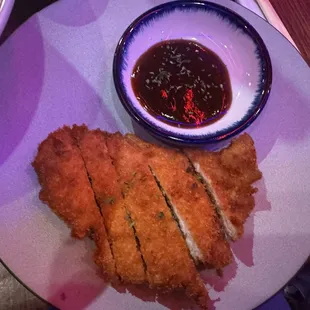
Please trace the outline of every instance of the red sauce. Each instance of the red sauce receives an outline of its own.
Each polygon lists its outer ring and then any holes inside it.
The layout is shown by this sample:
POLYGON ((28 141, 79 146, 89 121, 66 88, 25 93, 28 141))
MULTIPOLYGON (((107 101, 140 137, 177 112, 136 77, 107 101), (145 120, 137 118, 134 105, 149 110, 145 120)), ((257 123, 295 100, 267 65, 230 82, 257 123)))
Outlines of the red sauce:
POLYGON ((139 102, 148 112, 164 122, 174 126, 186 128, 209 125, 223 117, 230 107, 232 98, 231 84, 227 68, 220 58, 212 51, 194 41, 182 40, 170 40, 161 42, 153 46, 139 58, 134 68, 131 79, 134 92, 139 102))

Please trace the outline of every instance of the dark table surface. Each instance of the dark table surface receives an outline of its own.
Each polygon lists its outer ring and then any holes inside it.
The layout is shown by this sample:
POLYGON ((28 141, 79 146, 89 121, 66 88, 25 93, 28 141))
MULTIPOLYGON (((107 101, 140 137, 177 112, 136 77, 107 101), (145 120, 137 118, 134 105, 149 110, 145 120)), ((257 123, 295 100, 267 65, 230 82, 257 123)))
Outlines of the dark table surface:
POLYGON ((310 0, 270 0, 270 2, 273 6, 296 44, 302 55, 310 66, 310 0))
MULTIPOLYGON (((269 0, 274 7, 299 49, 304 58, 310 66, 310 0, 269 0)), ((0 309, 47 309, 47 305, 34 296, 33 294, 29 292, 11 276, 0 263, 0 309)), ((11 16, 5 29, 0 39, 0 44, 4 42, 18 27, 32 15, 46 6, 58 0, 16 0, 11 16)))

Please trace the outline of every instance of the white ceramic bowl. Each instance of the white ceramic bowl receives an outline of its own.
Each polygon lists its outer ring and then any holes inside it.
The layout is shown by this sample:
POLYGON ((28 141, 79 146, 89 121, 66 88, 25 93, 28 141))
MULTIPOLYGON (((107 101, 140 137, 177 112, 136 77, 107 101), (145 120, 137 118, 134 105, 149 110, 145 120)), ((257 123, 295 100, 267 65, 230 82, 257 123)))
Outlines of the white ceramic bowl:
POLYGON ((0 0, 0 35, 1 35, 6 24, 10 15, 15 1, 13 0, 0 0))
POLYGON ((145 13, 135 20, 127 29, 120 40, 116 50, 114 61, 114 80, 117 91, 122 103, 131 116, 135 120, 154 135, 165 140, 189 144, 205 143, 218 141, 232 136, 240 132, 252 123, 262 110, 268 98, 271 86, 272 76, 271 62, 266 46, 257 32, 247 21, 232 11, 215 3, 198 1, 175 1, 158 6, 145 13), (181 39, 194 40, 212 50, 220 57, 227 67, 231 82, 233 99, 230 109, 221 119, 210 125, 204 127, 190 128, 180 128, 164 123, 146 111, 136 98, 131 83, 131 74, 138 58, 153 45, 161 41, 170 39, 181 39))

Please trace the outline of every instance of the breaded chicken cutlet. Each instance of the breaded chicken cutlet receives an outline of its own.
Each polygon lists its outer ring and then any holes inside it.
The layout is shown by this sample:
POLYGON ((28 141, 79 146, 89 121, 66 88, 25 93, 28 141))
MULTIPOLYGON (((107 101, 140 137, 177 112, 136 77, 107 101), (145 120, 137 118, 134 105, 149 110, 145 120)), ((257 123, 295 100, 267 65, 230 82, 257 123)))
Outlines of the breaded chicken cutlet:
POLYGON ((111 134, 98 130, 90 130, 85 126, 74 125, 72 129, 66 126, 50 134, 40 145, 33 164, 42 188, 40 198, 61 218, 68 224, 74 237, 81 238, 91 235, 97 246, 95 260, 104 272, 107 280, 114 282, 120 280, 125 283, 144 284, 163 291, 182 290, 202 308, 207 309, 208 293, 194 265, 203 264, 208 267, 220 269, 231 262, 232 254, 224 233, 233 241, 242 235, 245 221, 254 207, 254 182, 261 178, 261 174, 257 167, 255 147, 251 137, 245 134, 234 140, 229 147, 216 153, 190 149, 181 151, 157 146, 143 141, 131 134, 123 136, 119 133, 111 134))
POLYGON ((218 212, 221 218, 227 234, 232 240, 236 240, 242 236, 244 229, 244 223, 254 208, 255 203, 253 194, 258 190, 252 184, 258 180, 261 179, 262 175, 257 166, 256 152, 252 138, 248 134, 244 134, 233 140, 230 146, 218 152, 208 152, 200 150, 188 149, 185 151, 196 170, 201 176, 207 187, 207 189, 213 199, 218 212))
POLYGON ((131 144, 135 146, 144 157, 143 161, 149 165, 168 201, 173 211, 185 238, 186 242, 191 254, 197 265, 202 264, 212 268, 220 269, 229 264, 232 259, 232 254, 229 245, 221 228, 220 222, 210 199, 206 193, 205 188, 193 174, 188 160, 184 154, 174 149, 169 149, 147 143, 143 141, 133 134, 129 134, 124 137, 129 140, 131 144))
POLYGON ((134 227, 139 244, 141 253, 146 266, 146 272, 150 287, 161 289, 165 291, 180 289, 184 289, 188 296, 194 299, 201 308, 207 308, 208 301, 208 297, 206 289, 199 275, 191 258, 185 242, 176 222, 148 166, 144 161, 144 154, 134 145, 119 134, 108 135, 107 142, 109 151, 119 176, 119 181, 121 185, 126 207, 129 211, 128 216, 128 222, 130 226, 134 227))
POLYGON ((95 254, 95 261, 101 267, 105 277, 111 280, 115 280, 115 265, 107 238, 106 231, 89 182, 83 160, 80 153, 71 136, 71 129, 66 126, 52 133, 39 145, 38 152, 32 164, 38 176, 39 182, 42 188, 40 192, 40 199, 44 202, 61 218, 66 222, 71 229, 74 237, 81 239, 86 236, 91 234, 97 246, 97 250, 95 254))
POLYGON ((146 282, 146 276, 141 255, 137 247, 133 227, 129 226, 126 217, 127 213, 121 193, 121 189, 116 171, 108 152, 105 135, 99 130, 90 130, 85 126, 78 126, 74 125, 72 131, 74 137, 80 150, 97 200, 100 207, 107 230, 108 235, 113 256, 115 260, 116 267, 116 271, 122 282, 127 283, 140 284, 146 282))

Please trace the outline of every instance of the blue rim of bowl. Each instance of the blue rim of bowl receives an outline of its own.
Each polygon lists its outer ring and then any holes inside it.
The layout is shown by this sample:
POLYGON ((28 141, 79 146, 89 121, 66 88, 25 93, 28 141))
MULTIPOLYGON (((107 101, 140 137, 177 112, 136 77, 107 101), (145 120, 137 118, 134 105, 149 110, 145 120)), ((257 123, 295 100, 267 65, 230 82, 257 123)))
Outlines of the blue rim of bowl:
POLYGON ((239 15, 230 9, 221 5, 212 2, 204 1, 198 1, 180 0, 162 4, 147 11, 134 20, 125 31, 118 42, 114 56, 113 67, 113 77, 116 90, 122 104, 125 109, 134 120, 150 133, 162 140, 184 144, 207 144, 231 138, 244 130, 251 125, 262 111, 266 104, 271 90, 272 80, 272 68, 270 56, 267 48, 261 37, 252 25, 239 15), (132 107, 131 101, 128 97, 121 81, 121 72, 124 60, 123 55, 125 48, 130 42, 133 30, 142 26, 145 22, 159 13, 163 13, 167 10, 172 10, 180 7, 190 7, 205 8, 222 13, 232 20, 234 24, 243 25, 243 30, 253 41, 257 48, 256 52, 261 56, 260 59, 262 69, 261 73, 264 73, 264 82, 260 83, 261 94, 257 94, 253 102, 257 102, 254 110, 246 115, 246 119, 235 123, 233 126, 225 129, 218 133, 216 132, 210 136, 201 136, 201 138, 182 137, 181 135, 173 135, 159 130, 142 118, 132 107))

